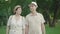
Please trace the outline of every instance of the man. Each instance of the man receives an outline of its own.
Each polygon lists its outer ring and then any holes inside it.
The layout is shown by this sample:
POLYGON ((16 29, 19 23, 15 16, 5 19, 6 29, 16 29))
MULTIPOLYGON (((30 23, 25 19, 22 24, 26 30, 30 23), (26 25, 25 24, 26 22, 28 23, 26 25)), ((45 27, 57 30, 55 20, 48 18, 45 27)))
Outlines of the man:
POLYGON ((42 14, 38 13, 36 10, 38 6, 36 2, 31 2, 31 4, 29 4, 29 6, 31 13, 26 16, 26 21, 27 21, 26 25, 25 34, 45 34, 45 28, 44 23, 45 21, 42 14))

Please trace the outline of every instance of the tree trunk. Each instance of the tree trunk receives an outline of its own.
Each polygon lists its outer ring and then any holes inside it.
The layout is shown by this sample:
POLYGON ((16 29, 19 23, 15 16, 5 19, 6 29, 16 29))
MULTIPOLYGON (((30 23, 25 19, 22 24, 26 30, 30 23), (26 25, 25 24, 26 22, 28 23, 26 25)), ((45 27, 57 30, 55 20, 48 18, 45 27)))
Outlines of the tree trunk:
POLYGON ((47 9, 46 12, 47 17, 45 17, 49 20, 48 21, 50 28, 52 26, 51 23, 51 19, 49 13, 49 9, 47 9))
POLYGON ((59 5, 59 1, 57 0, 55 0, 55 6, 54 11, 54 15, 52 23, 52 27, 54 27, 57 19, 58 11, 59 5))

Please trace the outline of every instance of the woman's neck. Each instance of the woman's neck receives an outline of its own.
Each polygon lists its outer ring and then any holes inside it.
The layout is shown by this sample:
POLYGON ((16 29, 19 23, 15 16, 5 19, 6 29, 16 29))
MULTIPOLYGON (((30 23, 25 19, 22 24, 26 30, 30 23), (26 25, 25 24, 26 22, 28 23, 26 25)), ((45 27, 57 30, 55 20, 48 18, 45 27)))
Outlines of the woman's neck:
POLYGON ((15 14, 15 19, 18 20, 20 20, 18 19, 22 17, 21 16, 17 14, 15 14))
POLYGON ((21 15, 18 14, 14 14, 18 17, 21 15))

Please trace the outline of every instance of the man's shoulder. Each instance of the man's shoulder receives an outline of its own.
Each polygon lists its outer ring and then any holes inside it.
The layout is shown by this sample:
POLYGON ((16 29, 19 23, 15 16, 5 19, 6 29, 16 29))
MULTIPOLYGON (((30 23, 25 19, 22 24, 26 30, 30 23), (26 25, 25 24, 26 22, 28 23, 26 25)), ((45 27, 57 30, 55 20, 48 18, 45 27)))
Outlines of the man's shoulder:
POLYGON ((25 17, 29 17, 31 14, 30 13, 25 17))
POLYGON ((38 13, 38 15, 42 16, 42 13, 38 13))

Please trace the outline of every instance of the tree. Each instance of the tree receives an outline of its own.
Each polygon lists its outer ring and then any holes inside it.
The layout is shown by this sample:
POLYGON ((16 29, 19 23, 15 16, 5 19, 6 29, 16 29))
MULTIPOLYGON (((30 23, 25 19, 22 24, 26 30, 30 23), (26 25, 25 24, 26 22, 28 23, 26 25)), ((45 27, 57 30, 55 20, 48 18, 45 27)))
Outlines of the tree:
POLYGON ((57 17, 59 10, 58 12, 59 7, 59 3, 60 1, 58 0, 53 0, 55 1, 54 4, 55 4, 54 7, 55 7, 54 10, 54 15, 52 23, 52 26, 56 26, 55 25, 57 19, 57 17))

